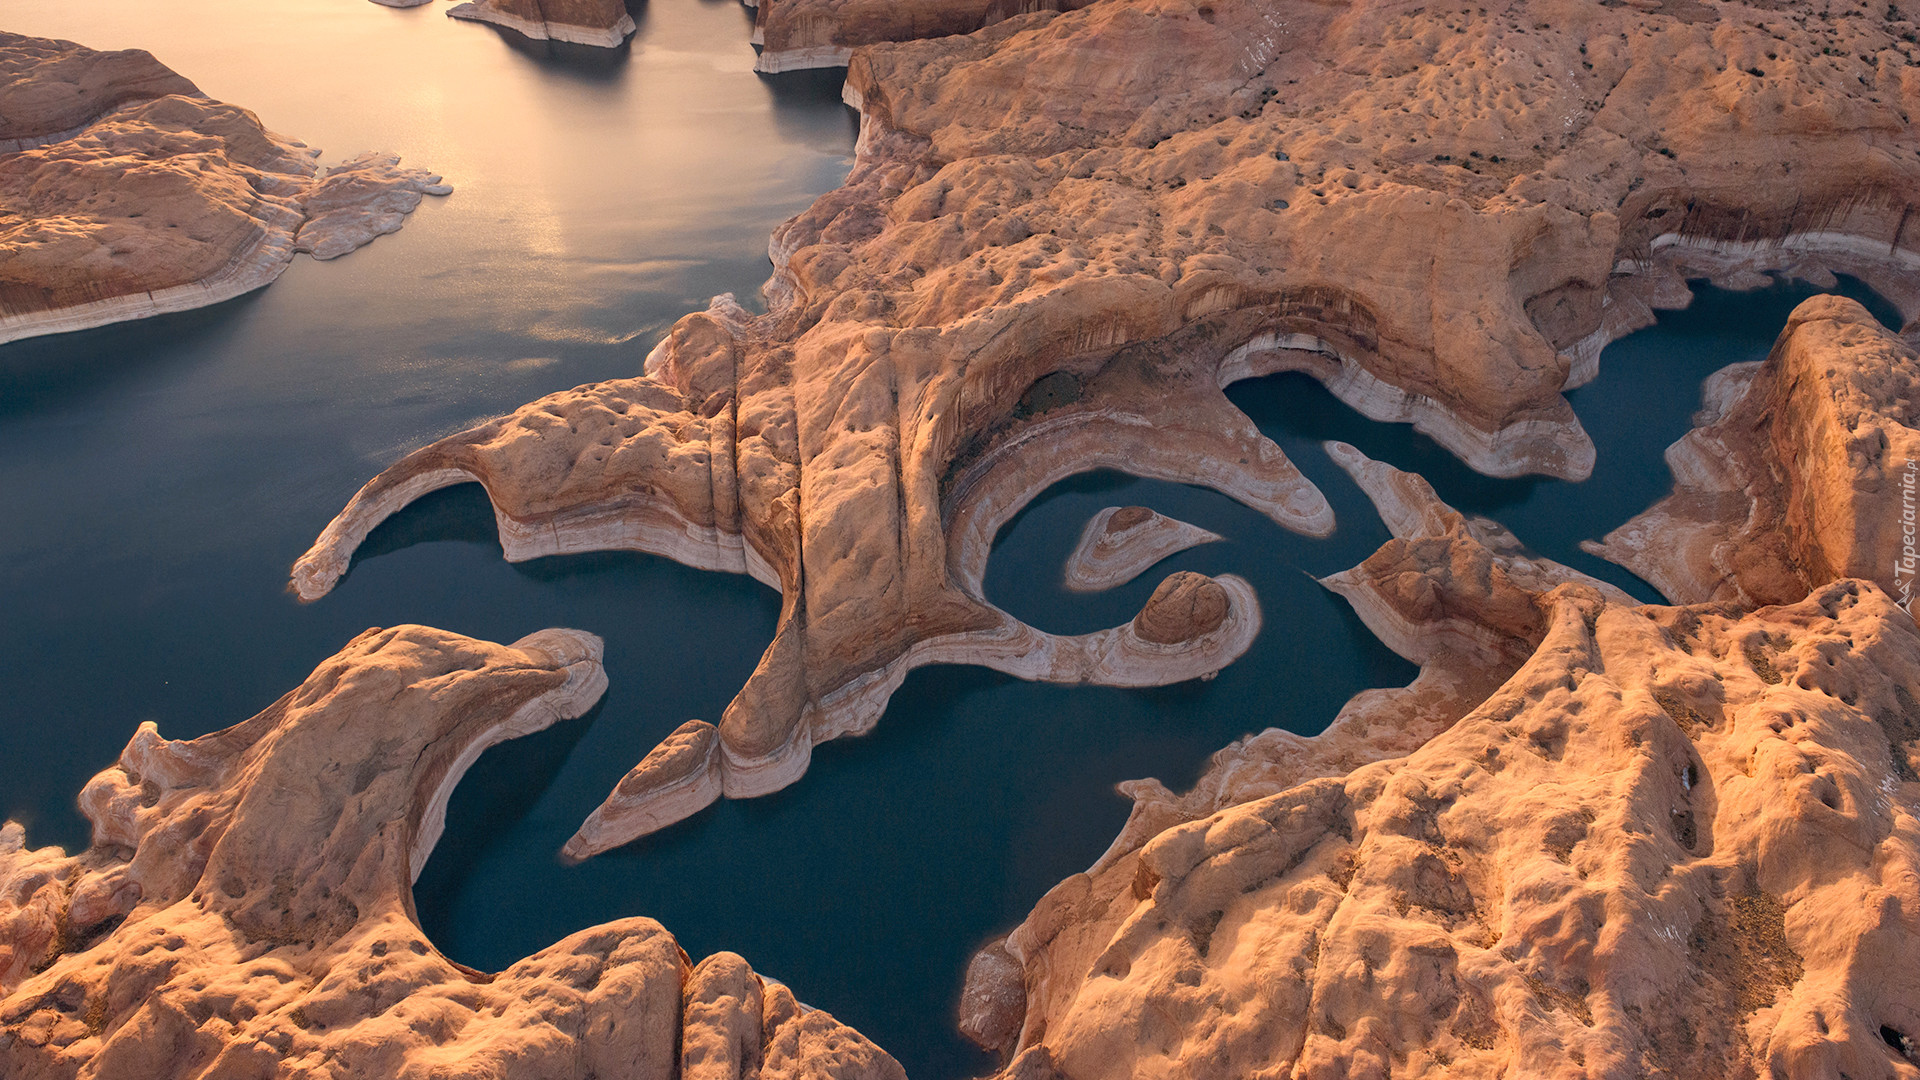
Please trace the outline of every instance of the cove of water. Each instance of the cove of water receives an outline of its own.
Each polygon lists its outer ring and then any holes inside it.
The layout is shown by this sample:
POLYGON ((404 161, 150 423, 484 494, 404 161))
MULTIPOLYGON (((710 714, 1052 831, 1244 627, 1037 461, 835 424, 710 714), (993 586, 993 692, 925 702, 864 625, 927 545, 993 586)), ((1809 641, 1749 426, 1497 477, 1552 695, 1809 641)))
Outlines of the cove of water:
POLYGON ((1715 293, 1606 351, 1597 381, 1570 396, 1601 451, 1588 483, 1480 478, 1410 429, 1364 421, 1303 375, 1248 381, 1228 392, 1328 495, 1340 522, 1333 538, 1308 541, 1211 491, 1096 472, 1058 483, 1002 529, 986 575, 989 598, 1044 629, 1072 633, 1124 622, 1173 569, 1240 573, 1256 585, 1267 623, 1251 652, 1213 681, 1139 692, 1032 685, 977 669, 926 668, 909 677, 873 734, 820 747, 804 780, 766 799, 722 803, 663 833, 569 869, 554 852, 624 771, 688 717, 717 718, 771 639, 779 598, 749 579, 689 570, 653 556, 608 553, 505 564, 477 486, 436 492, 378 529, 334 594, 303 608, 284 592, 287 567, 362 482, 410 448, 546 393, 629 374, 669 322, 724 290, 751 301, 772 227, 845 176, 854 133, 833 78, 752 76, 747 20, 734 0, 652 0, 632 46, 611 52, 532 44, 422 8, 397 12, 357 1, 9 0, 8 29, 153 52, 215 96, 254 108, 270 126, 327 149, 326 161, 383 148, 447 175, 457 194, 426 203, 401 232, 332 264, 301 259, 270 289, 211 309, 0 348, 0 687, 0 813, 27 823, 30 843, 86 844, 73 796, 146 719, 176 738, 233 724, 266 706, 364 627, 414 621, 503 642, 551 625, 603 635, 611 689, 592 714, 489 751, 452 796, 448 828, 414 893, 425 930, 455 960, 494 970, 595 922, 639 914, 659 919, 695 957, 730 949, 888 1048, 917 1080, 953 1080, 991 1067, 952 1027, 964 963, 976 944, 1020 920, 1051 885, 1093 862, 1126 818, 1114 782, 1151 774, 1180 789, 1232 738, 1271 726, 1317 732, 1357 689, 1402 684, 1413 675, 1311 578, 1357 563, 1387 537, 1364 497, 1318 448, 1329 437, 1426 476, 1461 510, 1497 517, 1536 550, 1655 598, 1643 583, 1576 550, 1665 493, 1661 450, 1686 429, 1702 377, 1727 363, 1762 356, 1803 287, 1715 293), (1062 561, 1094 511, 1144 503, 1227 537, 1169 560, 1126 587, 1086 597, 1060 589, 1062 561))

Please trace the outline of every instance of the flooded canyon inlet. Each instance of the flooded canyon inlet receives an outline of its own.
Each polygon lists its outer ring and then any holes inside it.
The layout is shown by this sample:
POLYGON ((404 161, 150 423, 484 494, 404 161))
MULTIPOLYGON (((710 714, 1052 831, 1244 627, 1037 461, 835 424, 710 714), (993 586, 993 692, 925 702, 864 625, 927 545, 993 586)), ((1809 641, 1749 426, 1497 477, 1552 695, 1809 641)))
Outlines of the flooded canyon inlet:
MULTIPOLYGON (((639 553, 564 554, 507 563, 486 492, 471 482, 430 493, 375 527, 332 592, 305 605, 287 590, 287 570, 362 484, 405 453, 534 399, 586 383, 634 377, 674 320, 727 292, 758 312, 773 230, 842 182, 853 165, 859 115, 842 103, 840 70, 754 74, 750 16, 733 0, 656 0, 631 7, 639 32, 617 51, 529 41, 487 26, 448 22, 436 6, 397 11, 341 0, 169 0, 132 7, 106 0, 9 0, 6 30, 151 52, 216 98, 241 103, 335 161, 375 147, 446 175, 456 193, 421 208, 405 230, 334 264, 298 259, 272 287, 202 310, 0 345, 0 597, 0 724, 7 734, 0 814, 25 824, 31 843, 86 848, 90 836, 72 798, 146 720, 175 740, 202 735, 262 710, 365 627, 418 623, 503 643, 555 626, 601 636, 610 689, 591 713, 488 750, 452 794, 444 833, 412 892, 421 927, 451 960, 494 972, 583 927, 638 914, 658 919, 694 958, 729 949, 885 1048, 918 1080, 988 1074, 997 1060, 962 1039, 954 1023, 969 956, 1103 853, 1129 817, 1116 783, 1150 776, 1184 791, 1223 745, 1272 727, 1312 736, 1363 689, 1404 686, 1418 674, 1318 579, 1358 565, 1390 538, 1375 506, 1324 447, 1332 439, 1423 478, 1451 507, 1507 527, 1526 549, 1656 603, 1651 585, 1581 549, 1663 498, 1674 482, 1661 453, 1693 425, 1708 375, 1764 358, 1794 306, 1822 290, 1784 277, 1736 293, 1697 282, 1693 303, 1605 347, 1594 379, 1566 395, 1596 449, 1590 478, 1489 478, 1410 426, 1366 420, 1307 373, 1268 374, 1232 383, 1225 395, 1328 499, 1336 527, 1307 537, 1216 491, 1094 467, 1050 484, 996 531, 982 584, 987 601, 1042 632, 1077 636, 1128 622, 1173 571, 1238 575, 1257 594, 1263 625, 1248 651, 1213 677, 1147 689, 1041 684, 965 665, 929 665, 907 675, 873 733, 816 749, 805 780, 760 798, 722 800, 688 819, 572 866, 557 853, 628 769, 688 719, 719 720, 776 637, 782 596, 762 582, 639 553), (1139 505, 1219 535, 1108 591, 1070 592, 1063 571, 1084 527, 1104 508, 1139 505)), ((1834 286, 1898 330, 1899 312, 1855 278, 1834 286)))

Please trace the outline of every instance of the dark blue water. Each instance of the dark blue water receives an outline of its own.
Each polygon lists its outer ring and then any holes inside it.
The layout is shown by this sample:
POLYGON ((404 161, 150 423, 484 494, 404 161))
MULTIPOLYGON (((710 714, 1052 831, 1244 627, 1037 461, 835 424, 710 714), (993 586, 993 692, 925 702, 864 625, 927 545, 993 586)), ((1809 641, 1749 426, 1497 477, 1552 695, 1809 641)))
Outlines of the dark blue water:
POLYGON ((687 717, 717 718, 772 636, 778 598, 749 579, 691 571, 654 557, 610 553, 505 564, 476 487, 432 495, 381 528, 333 595, 303 608, 283 592, 287 567, 360 483, 412 446, 558 388, 632 373, 666 324, 720 290, 752 298, 772 226, 844 176, 854 132, 829 80, 757 80, 733 0, 653 0, 634 47, 608 54, 517 44, 488 28, 339 0, 123 4, 107 0, 13 0, 8 28, 152 50, 206 87, 338 156, 384 147, 448 173, 459 192, 425 206, 405 230, 334 264, 300 261, 271 289, 214 309, 0 348, 0 734, 0 813, 27 822, 31 843, 85 844, 73 796, 147 718, 173 738, 201 734, 251 716, 366 626, 416 621, 505 642, 545 626, 577 626, 605 637, 611 690, 593 714, 490 751, 453 796, 448 830, 415 892, 423 925, 450 956, 495 969, 596 921, 642 913, 660 919, 695 957, 728 948, 876 1039, 922 1080, 967 1076, 988 1066, 950 1023, 967 955, 1107 847, 1128 809, 1111 784, 1150 774, 1180 788, 1231 738, 1270 726, 1318 731, 1356 689, 1403 683, 1412 675, 1311 579, 1364 558, 1386 535, 1358 491, 1317 447, 1331 437, 1428 476, 1455 506, 1499 518, 1537 550, 1652 595, 1577 549, 1665 493, 1660 450, 1685 430, 1706 373, 1762 354, 1802 288, 1715 294, 1606 352, 1597 382, 1571 395, 1601 451, 1594 479, 1584 484, 1479 478, 1409 429, 1365 422, 1302 376, 1249 381, 1229 391, 1332 500, 1341 526, 1330 540, 1300 539, 1212 492, 1100 473, 1062 482, 1006 526, 988 569, 988 595, 1044 629, 1073 633, 1125 621, 1171 569, 1236 572, 1255 583, 1268 621, 1252 652, 1214 681, 1148 691, 1034 686, 975 669, 924 669, 909 678, 873 735, 820 747, 804 781, 767 799, 724 803, 669 831, 571 869, 552 854, 626 769, 687 717), (1090 597, 1059 592, 1062 561, 1093 511, 1139 502, 1219 531, 1228 541, 1182 554, 1126 587, 1090 597), (292 25, 306 47, 282 47, 292 25))

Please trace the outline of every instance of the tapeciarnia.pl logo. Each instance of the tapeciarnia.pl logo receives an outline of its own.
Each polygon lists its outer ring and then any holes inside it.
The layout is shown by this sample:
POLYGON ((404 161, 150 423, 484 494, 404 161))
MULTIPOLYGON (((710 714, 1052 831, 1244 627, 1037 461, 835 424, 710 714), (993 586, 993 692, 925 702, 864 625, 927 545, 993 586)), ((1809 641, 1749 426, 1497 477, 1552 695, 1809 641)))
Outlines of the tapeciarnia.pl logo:
POLYGON ((1914 459, 1908 458, 1901 476, 1902 503, 1901 518, 1901 552, 1894 565, 1893 578, 1898 606, 1912 615, 1913 591, 1917 569, 1920 569, 1920 552, 1916 551, 1916 536, 1920 531, 1916 510, 1916 483, 1920 478, 1920 468, 1914 459))

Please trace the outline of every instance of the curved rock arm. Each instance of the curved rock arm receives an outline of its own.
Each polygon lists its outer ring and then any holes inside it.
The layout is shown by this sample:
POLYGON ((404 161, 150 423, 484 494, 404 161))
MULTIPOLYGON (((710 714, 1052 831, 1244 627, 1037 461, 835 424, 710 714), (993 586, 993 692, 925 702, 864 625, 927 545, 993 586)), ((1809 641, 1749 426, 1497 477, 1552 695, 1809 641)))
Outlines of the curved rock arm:
POLYGON ((1209 675, 1245 651, 1259 625, 1258 603, 1239 579, 1220 579, 1217 600, 1230 617, 1192 633, 1146 642, 1131 627, 1062 639, 1021 624, 983 599, 977 578, 990 538, 1003 520, 1053 479, 1106 464, 1140 474, 1210 484, 1304 533, 1329 531, 1332 514, 1312 484, 1205 378, 1155 378, 1125 364, 1088 381, 1083 403, 1034 417, 955 480, 943 486, 939 406, 923 429, 905 419, 960 384, 910 384, 886 355, 840 369, 818 386, 793 379, 738 306, 721 297, 706 313, 683 320, 648 359, 645 377, 577 387, 416 451, 366 485, 293 568, 294 589, 315 599, 340 580, 356 548, 382 519, 433 489, 473 480, 487 490, 508 559, 607 549, 643 550, 704 568, 747 572, 783 590, 777 632, 751 677, 712 728, 683 729, 629 773, 567 849, 580 858, 680 819, 721 796, 750 797, 778 790, 804 773, 817 743, 869 729, 908 670, 923 663, 979 663, 1030 679, 1140 686, 1209 675), (962 541, 957 573, 948 566, 955 536, 962 541))

